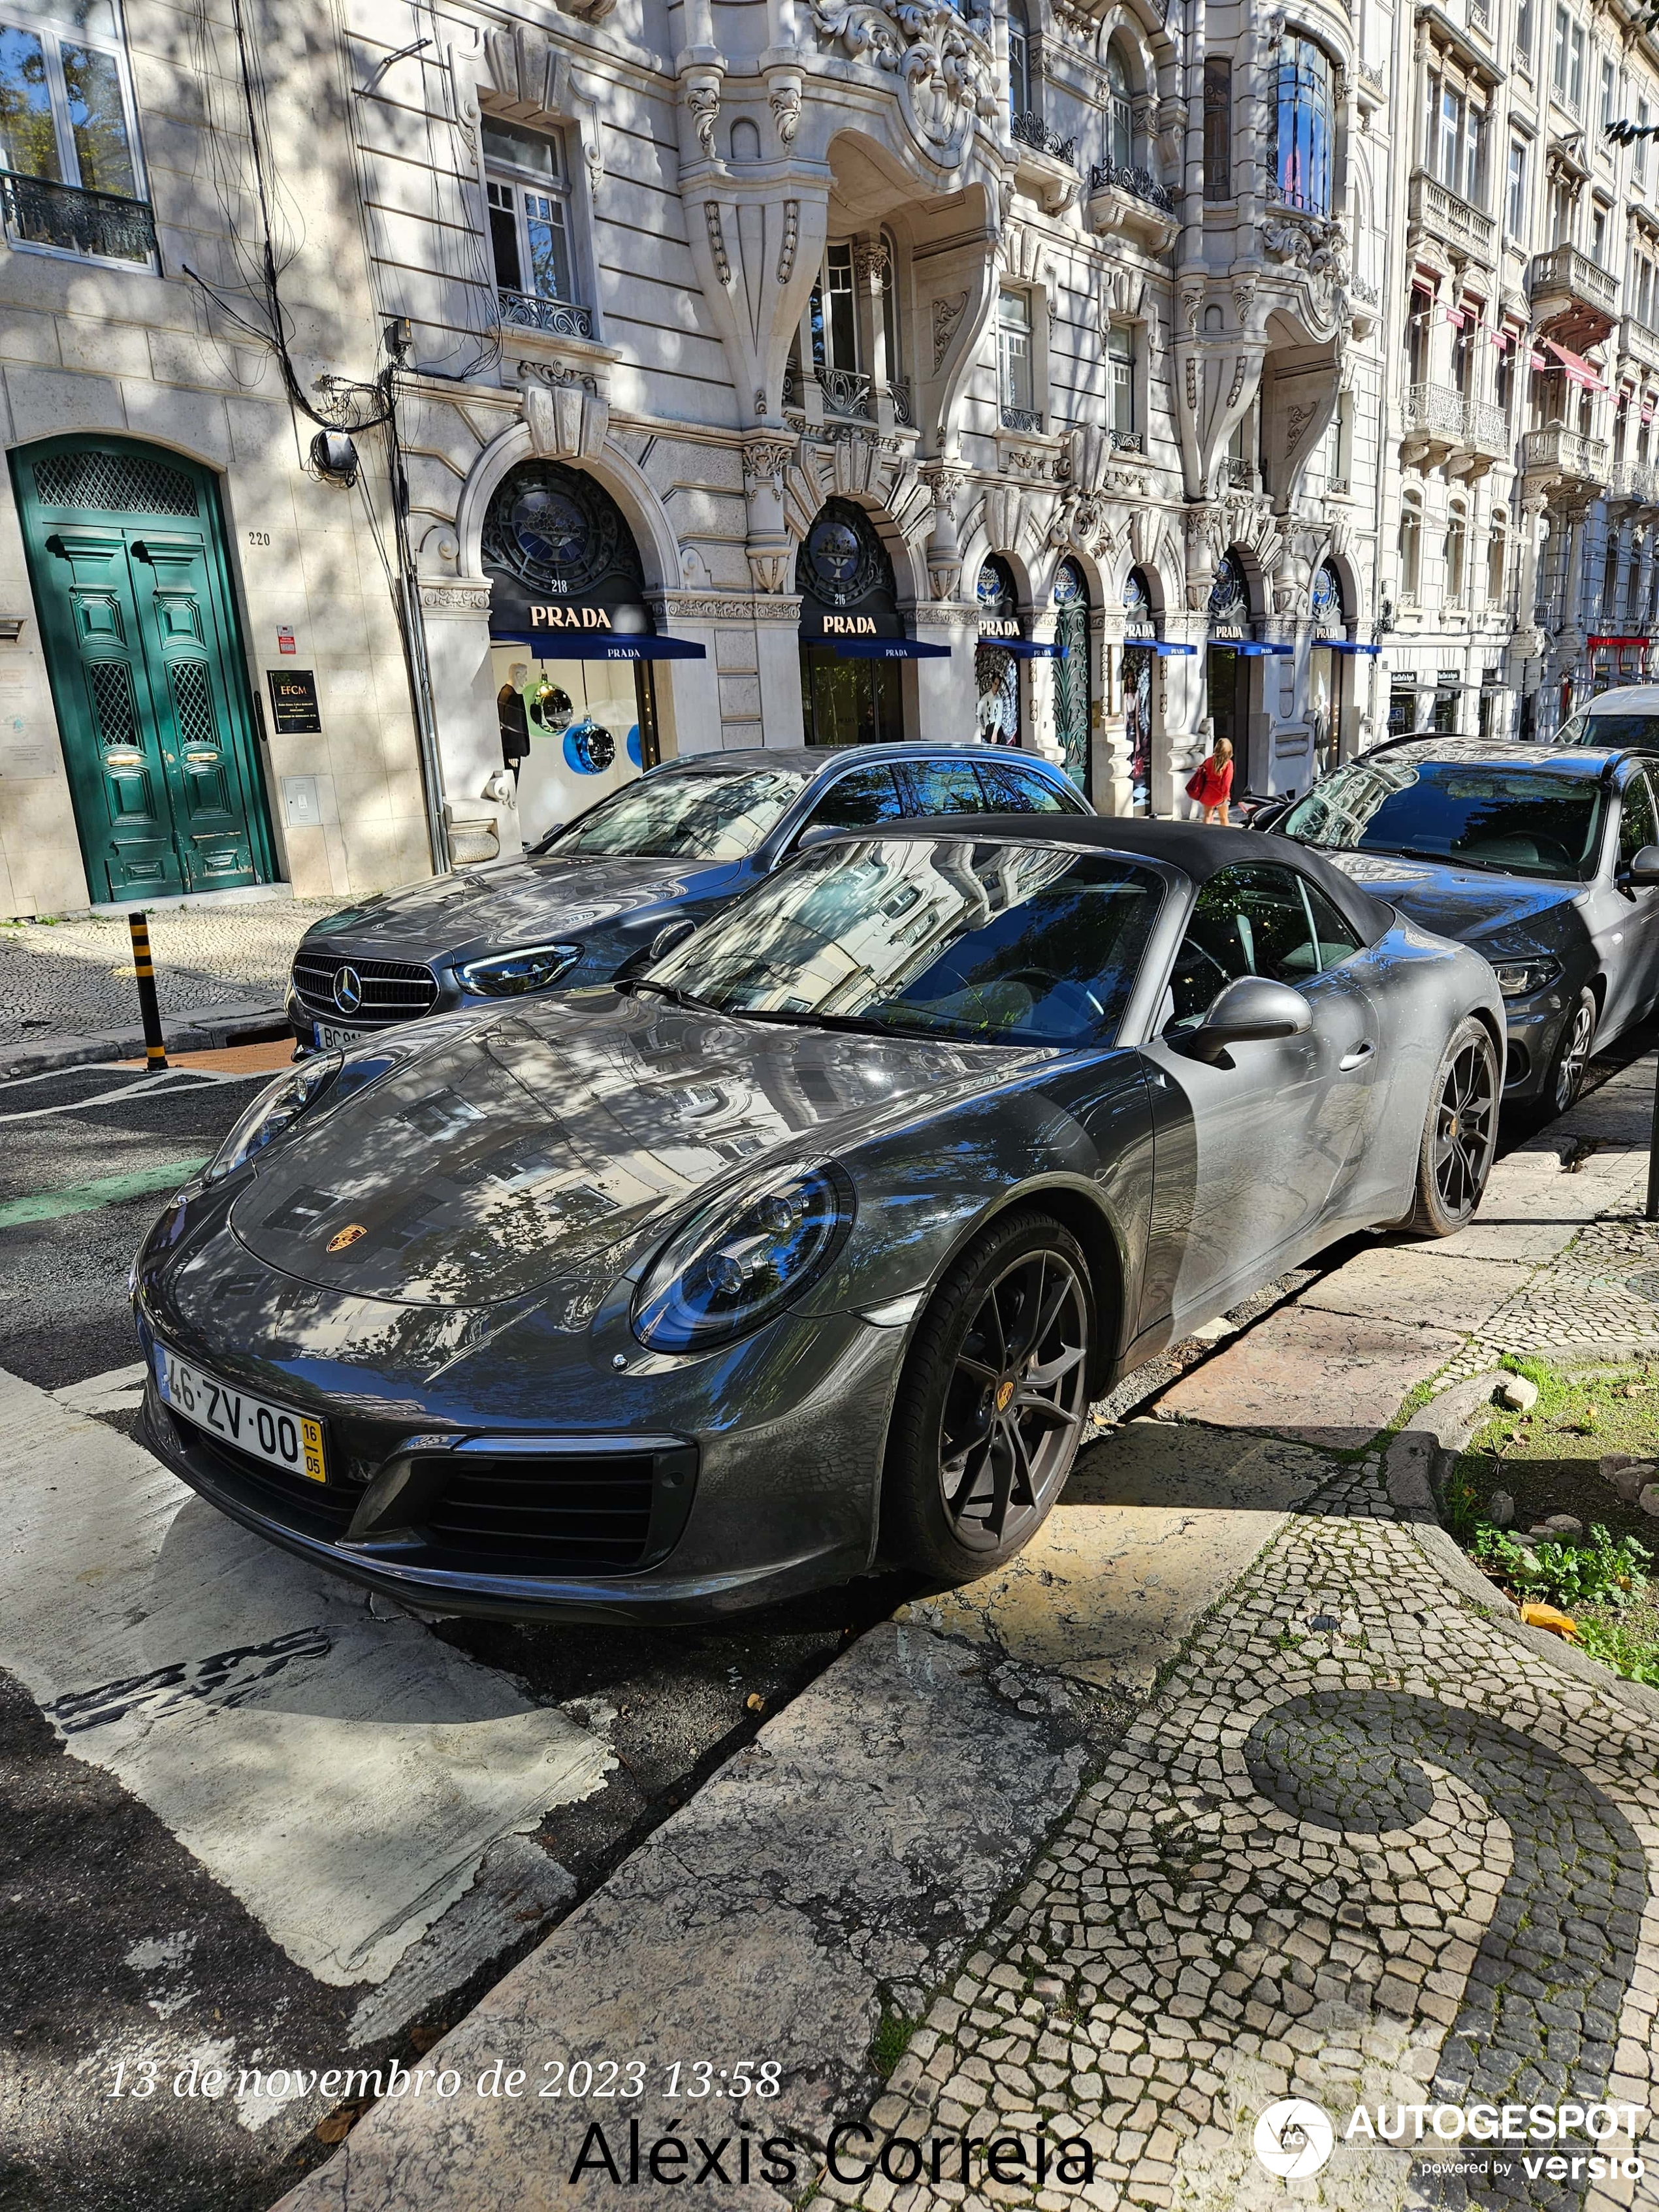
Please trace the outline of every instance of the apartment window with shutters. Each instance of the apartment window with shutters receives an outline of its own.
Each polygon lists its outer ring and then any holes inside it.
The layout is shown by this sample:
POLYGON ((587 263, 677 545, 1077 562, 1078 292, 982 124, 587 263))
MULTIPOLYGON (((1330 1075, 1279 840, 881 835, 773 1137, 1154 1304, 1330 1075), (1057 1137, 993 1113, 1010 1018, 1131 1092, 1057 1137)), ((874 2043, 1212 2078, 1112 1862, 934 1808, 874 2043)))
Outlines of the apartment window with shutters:
POLYGON ((569 303, 574 298, 569 233, 568 176, 562 139, 557 133, 530 132, 486 116, 481 123, 490 234, 497 287, 514 301, 569 303))
POLYGON ((1430 328, 1433 306, 1431 295, 1426 291, 1413 290, 1407 322, 1407 342, 1408 380, 1414 384, 1423 383, 1427 380, 1430 348, 1430 328))
POLYGON ((1008 11, 1009 79, 1011 113, 1017 118, 1032 112, 1030 31, 1022 0, 1012 0, 1008 11))
POLYGON ((1139 443, 1136 403, 1134 331, 1128 325, 1115 323, 1110 325, 1106 338, 1109 418, 1115 442, 1121 447, 1138 448, 1139 443))
POLYGON ((1573 22, 1566 7, 1559 1, 1555 9, 1552 81, 1555 92, 1576 111, 1583 106, 1586 50, 1585 33, 1582 25, 1573 22))
POLYGON ((852 243, 845 241, 829 246, 818 283, 813 289, 811 305, 812 343, 815 368, 852 372, 858 369, 857 326, 852 243))
POLYGON ((1600 64, 1600 121, 1603 129, 1613 121, 1616 94, 1616 73, 1614 64, 1610 58, 1603 56, 1600 64))
POLYGON ((1203 83, 1204 114, 1203 137, 1204 188, 1206 201, 1218 202, 1231 198, 1231 63, 1227 58, 1206 57, 1203 83))
POLYGON ((1418 599, 1420 582, 1421 524, 1420 507, 1413 495, 1407 495, 1402 507, 1399 533, 1399 550, 1401 597, 1405 602, 1414 604, 1418 599))
POLYGON ((1603 267, 1607 246, 1607 211, 1598 206, 1593 213, 1591 228, 1590 257, 1598 268, 1603 267))
POLYGON ((1483 204, 1486 188, 1485 165, 1485 112, 1461 85, 1431 74, 1426 124, 1425 166, 1448 189, 1477 206, 1483 204))
POLYGON ((1040 427, 1034 407, 1033 328, 1030 297, 1024 291, 1003 289, 999 295, 998 325, 999 378, 1001 419, 1011 427, 1030 428, 1040 427))
POLYGON ((1534 0, 1521 0, 1516 15, 1515 37, 1517 57, 1527 74, 1530 75, 1534 32, 1534 0))
POLYGON ((1133 168, 1134 161, 1133 110, 1129 75, 1123 56, 1115 42, 1109 48, 1106 61, 1107 82, 1107 148, 1109 162, 1119 168, 1133 168))
POLYGON ((1507 524, 1504 513, 1499 510, 1494 512, 1487 551, 1486 597, 1489 605, 1501 605, 1504 596, 1508 542, 1507 524))
POLYGON ((0 168, 11 173, 3 198, 7 228, 16 243, 106 259, 149 262, 155 240, 144 199, 125 42, 113 0, 64 0, 64 5, 7 7, 0 24, 0 168))
POLYGON ((1512 240, 1523 240, 1526 231, 1528 173, 1528 148, 1522 141, 1514 140, 1510 146, 1508 163, 1505 217, 1507 234, 1512 240))
POLYGON ((1504 333, 1506 342, 1498 348, 1494 375, 1494 404, 1505 416, 1509 412, 1515 384, 1515 365, 1516 345, 1514 332, 1504 333))

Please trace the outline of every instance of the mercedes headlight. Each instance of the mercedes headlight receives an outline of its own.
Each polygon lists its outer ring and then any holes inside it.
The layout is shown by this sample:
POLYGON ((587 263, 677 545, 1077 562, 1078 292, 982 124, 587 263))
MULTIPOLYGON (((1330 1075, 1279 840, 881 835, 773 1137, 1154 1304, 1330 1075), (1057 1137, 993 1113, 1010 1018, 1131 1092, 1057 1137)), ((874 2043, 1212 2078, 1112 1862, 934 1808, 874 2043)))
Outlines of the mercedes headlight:
POLYGON ((1531 960, 1502 960, 1492 963, 1501 994, 1507 1000, 1528 998, 1558 980, 1562 972, 1559 963, 1549 959, 1531 960))
POLYGON ((492 955, 469 963, 457 969, 459 981, 467 993, 494 997, 514 997, 542 990, 556 981, 580 959, 582 947, 575 944, 562 943, 519 948, 507 953, 492 955))
POLYGON ((284 1072, 276 1081, 262 1091, 236 1121, 206 1171, 205 1180, 212 1183, 231 1174, 293 1125, 332 1082, 343 1066, 343 1054, 337 1050, 327 1054, 315 1055, 284 1072))
POLYGON ((749 1334, 804 1293, 831 1262, 852 1224, 856 1206, 850 1183, 836 1164, 825 1162, 785 1176, 775 1170, 750 1178, 692 1216, 665 1243, 647 1270, 635 1296, 632 1319, 635 1335, 648 1348, 669 1352, 700 1350, 749 1334))

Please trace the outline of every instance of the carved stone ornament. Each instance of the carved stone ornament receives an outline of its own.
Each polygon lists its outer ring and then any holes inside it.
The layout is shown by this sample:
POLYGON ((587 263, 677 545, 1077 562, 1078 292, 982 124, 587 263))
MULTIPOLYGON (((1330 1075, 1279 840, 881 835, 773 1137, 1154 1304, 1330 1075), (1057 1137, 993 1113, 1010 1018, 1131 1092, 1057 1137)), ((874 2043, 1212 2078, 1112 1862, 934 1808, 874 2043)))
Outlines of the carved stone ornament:
POLYGON ((782 210, 782 234, 775 276, 780 286, 787 285, 792 275, 798 251, 800 203, 798 199, 790 198, 784 201, 782 210))
POLYGON ((793 544, 787 544, 781 548, 749 546, 745 550, 754 589, 758 592, 768 595, 780 594, 789 589, 793 571, 795 556, 793 544))
POLYGON ((783 473, 797 455, 795 442, 775 439, 755 439, 745 444, 741 451, 745 483, 751 488, 764 487, 781 495, 783 473))
POLYGON ((933 349, 933 365, 934 374, 938 374, 951 343, 967 304, 968 293, 964 290, 945 298, 935 298, 932 303, 932 324, 933 349))
POLYGON ((596 377, 563 362, 532 362, 521 360, 515 365, 520 385, 539 383, 552 388, 579 388, 597 397, 599 388, 596 377))
POLYGON ((802 110, 802 84, 799 78, 773 78, 769 85, 768 97, 780 141, 786 149, 793 146, 799 130, 802 110))
POLYGON ((720 106, 720 80, 716 76, 692 79, 687 85, 685 103, 704 157, 712 161, 715 155, 715 131, 720 106))
POLYGON ((966 0, 960 11, 947 0, 811 0, 818 37, 856 60, 867 58, 897 78, 900 100, 909 128, 923 149, 942 167, 956 167, 963 157, 977 117, 994 115, 1000 105, 994 59, 993 14, 984 0, 966 0))
POLYGON ((421 584, 420 599, 422 608, 433 611, 488 616, 491 597, 491 586, 488 581, 478 583, 458 580, 453 582, 439 584, 421 584))
POLYGON ((720 210, 718 203, 711 200, 705 203, 704 211, 708 240, 718 280, 724 287, 732 283, 732 272, 725 242, 720 210))
POLYGON ((1317 410, 1316 403, 1292 404, 1287 409, 1285 437, 1285 451, 1287 458, 1295 452, 1317 410))
POLYGON ((885 240, 863 240, 855 245, 853 251, 854 267, 858 282, 867 292, 878 296, 882 291, 890 258, 885 240))

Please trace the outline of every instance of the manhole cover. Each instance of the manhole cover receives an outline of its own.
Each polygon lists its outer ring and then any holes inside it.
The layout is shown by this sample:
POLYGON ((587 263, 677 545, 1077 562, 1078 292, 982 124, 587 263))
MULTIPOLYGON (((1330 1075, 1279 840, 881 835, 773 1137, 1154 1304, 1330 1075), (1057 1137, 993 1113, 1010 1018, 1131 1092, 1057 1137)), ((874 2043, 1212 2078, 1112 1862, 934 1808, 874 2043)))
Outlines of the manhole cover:
POLYGON ((1656 1304, 1659 1304, 1659 1269, 1650 1269, 1640 1272, 1626 1279, 1626 1288, 1656 1304))

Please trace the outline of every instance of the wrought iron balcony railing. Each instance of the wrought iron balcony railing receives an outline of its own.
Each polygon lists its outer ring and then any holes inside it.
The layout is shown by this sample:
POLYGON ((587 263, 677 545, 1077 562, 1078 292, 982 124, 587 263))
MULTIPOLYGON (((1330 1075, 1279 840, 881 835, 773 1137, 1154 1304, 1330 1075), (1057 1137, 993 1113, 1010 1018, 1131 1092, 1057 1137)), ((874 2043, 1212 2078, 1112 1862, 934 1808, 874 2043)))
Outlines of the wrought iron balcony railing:
POLYGON ((1443 439, 1451 443, 1461 442, 1465 427, 1466 401, 1454 386, 1421 380, 1407 386, 1401 398, 1401 422, 1404 433, 1443 439))
POLYGON ((1032 111, 1013 112, 1011 118, 1011 134, 1016 141, 1066 163, 1074 165, 1076 137, 1061 139, 1059 135, 1046 126, 1040 117, 1032 111))
POLYGON ((1153 178, 1146 169, 1108 162, 1091 165, 1088 185, 1091 193, 1112 188, 1139 198, 1164 213, 1175 213, 1177 200, 1173 191, 1153 178))
POLYGON ((586 306, 503 289, 497 292, 501 327, 532 330, 556 337, 592 339, 593 333, 592 311, 586 306))
POLYGON ((157 243, 152 209, 145 202, 0 169, 0 203, 7 230, 15 241, 91 257, 144 264, 156 257, 157 243))
POLYGON ((902 426, 913 428, 916 427, 910 385, 908 380, 893 380, 890 389, 896 422, 902 426))
POLYGON ((1139 430, 1113 428, 1108 434, 1112 449, 1118 452, 1139 453, 1144 451, 1143 435, 1139 430))
POLYGON ((1045 419, 1042 411, 1004 404, 1000 410, 1000 421, 1005 428, 1022 433, 1042 433, 1045 419))
POLYGON ((1256 484, 1256 471, 1253 462, 1241 456, 1229 454, 1226 458, 1224 472, 1226 483, 1231 489, 1254 489, 1256 484))
POLYGON ((871 378, 866 374, 838 368, 821 366, 815 368, 816 380, 823 393, 827 410, 839 416, 863 420, 871 419, 871 378))

